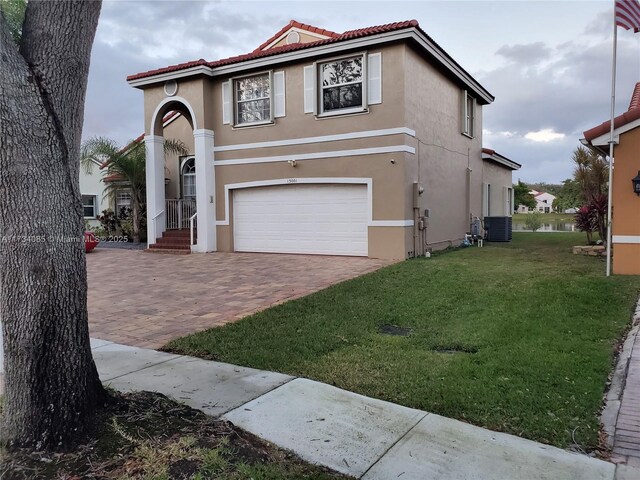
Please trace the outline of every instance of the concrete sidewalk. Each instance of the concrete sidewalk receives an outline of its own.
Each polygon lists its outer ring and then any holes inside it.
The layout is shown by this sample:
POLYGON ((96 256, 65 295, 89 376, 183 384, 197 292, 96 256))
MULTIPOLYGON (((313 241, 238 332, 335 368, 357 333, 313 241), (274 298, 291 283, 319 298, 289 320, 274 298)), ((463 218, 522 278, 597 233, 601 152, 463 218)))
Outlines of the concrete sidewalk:
POLYGON ((304 459, 365 480, 469 479, 516 480, 520 479, 577 480, 628 480, 640 478, 640 471, 628 465, 617 465, 510 435, 494 432, 433 414, 366 397, 313 381, 281 374, 122 345, 102 340, 92 340, 93 354, 103 383, 120 390, 149 390, 159 392, 211 415, 221 417, 281 447, 291 450, 304 459))

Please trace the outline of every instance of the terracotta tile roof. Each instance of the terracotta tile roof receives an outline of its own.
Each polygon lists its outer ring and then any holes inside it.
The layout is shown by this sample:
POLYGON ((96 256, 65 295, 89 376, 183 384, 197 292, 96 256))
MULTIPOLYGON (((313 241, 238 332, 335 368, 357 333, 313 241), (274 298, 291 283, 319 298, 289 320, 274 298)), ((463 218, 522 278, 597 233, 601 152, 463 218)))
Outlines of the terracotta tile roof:
POLYGON ((264 42, 251 53, 256 53, 261 51, 270 44, 276 40, 288 30, 291 28, 296 28, 321 35, 330 37, 334 38, 339 36, 339 34, 331 31, 298 22, 296 20, 292 20, 274 35, 264 42))
POLYGON ((482 153, 485 153, 490 155, 494 155, 496 152, 497 151, 487 148, 482 147, 482 153))
MULTIPOLYGON (((640 119, 640 82, 635 84, 628 111, 614 118, 614 128, 617 129, 633 121, 640 119)), ((584 138, 590 142, 596 138, 610 131, 611 120, 607 120, 601 124, 584 132, 584 138)))
POLYGON ((640 108, 640 82, 637 82, 635 86, 634 91, 631 98, 630 104, 628 110, 632 110, 638 108, 640 108))
MULTIPOLYGON (((197 60, 139 73, 127 77, 127 81, 136 80, 161 74, 173 72, 199 66, 205 66, 212 68, 233 64, 260 58, 272 56, 288 52, 306 49, 317 46, 339 42, 403 29, 416 28, 429 38, 427 34, 420 28, 417 20, 410 20, 405 21, 347 31, 341 34, 336 34, 320 28, 318 33, 327 32, 334 34, 330 38, 308 43, 298 43, 280 46, 265 50, 256 50, 250 53, 245 54, 209 62, 202 59, 197 60)), ((452 58, 445 53, 446 56, 453 62, 457 64, 452 58)), ((290 27, 287 25, 280 32, 290 27)), ((296 23, 300 25, 305 25, 298 22, 296 23)))
POLYGON ((103 178, 103 182, 108 182, 125 181, 125 179, 122 175, 115 173, 117 174, 114 174, 108 175, 103 178))

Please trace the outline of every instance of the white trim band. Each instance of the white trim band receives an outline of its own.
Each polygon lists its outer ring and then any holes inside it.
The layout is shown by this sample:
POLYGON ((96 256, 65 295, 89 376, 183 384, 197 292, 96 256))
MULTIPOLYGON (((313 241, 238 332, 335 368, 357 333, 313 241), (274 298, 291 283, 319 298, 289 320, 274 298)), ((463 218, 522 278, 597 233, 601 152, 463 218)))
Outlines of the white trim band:
POLYGON ((297 161, 319 159, 378 154, 389 153, 406 153, 415 154, 415 148, 407 145, 397 145, 393 146, 379 147, 335 151, 317 152, 304 154, 277 156, 262 157, 222 160, 215 160, 214 165, 219 166, 261 163, 284 162, 292 160, 297 161))
POLYGON ((375 227, 414 227, 414 220, 373 220, 369 222, 368 226, 375 227))
POLYGON ((630 236, 632 235, 613 235, 612 238, 612 243, 623 244, 640 244, 640 235, 630 236))
POLYGON ((390 135, 405 134, 415 138, 415 130, 404 127, 346 133, 340 134, 301 138, 271 141, 232 145, 220 146, 214 147, 214 152, 219 152, 274 147, 309 144, 316 143, 365 138, 386 136, 390 135))

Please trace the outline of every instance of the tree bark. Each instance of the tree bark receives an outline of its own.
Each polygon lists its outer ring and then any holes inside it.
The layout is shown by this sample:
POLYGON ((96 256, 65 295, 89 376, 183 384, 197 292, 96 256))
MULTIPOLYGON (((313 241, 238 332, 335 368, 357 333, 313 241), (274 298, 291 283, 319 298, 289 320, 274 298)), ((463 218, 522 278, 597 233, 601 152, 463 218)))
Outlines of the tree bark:
POLYGON ((79 187, 79 156, 90 55, 101 6, 101 1, 50 1, 29 0, 19 49, 11 38, 5 20, 0 18, 0 315, 3 329, 5 358, 5 400, 0 434, 10 445, 49 448, 64 445, 89 424, 89 419, 105 396, 91 353, 88 328, 86 267, 83 240, 84 225, 79 187))

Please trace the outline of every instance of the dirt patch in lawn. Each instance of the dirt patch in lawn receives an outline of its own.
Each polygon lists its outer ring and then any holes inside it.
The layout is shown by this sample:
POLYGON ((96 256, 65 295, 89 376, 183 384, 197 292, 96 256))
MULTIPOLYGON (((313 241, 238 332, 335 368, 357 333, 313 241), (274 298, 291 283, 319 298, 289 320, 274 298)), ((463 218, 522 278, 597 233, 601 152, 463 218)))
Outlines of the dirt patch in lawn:
POLYGON ((163 395, 147 392, 117 394, 98 419, 92 432, 69 451, 56 453, 38 452, 27 450, 0 451, 0 477, 4 480, 43 479, 47 478, 72 480, 89 479, 154 479, 158 480, 223 478, 231 480, 240 479, 345 479, 350 478, 326 469, 305 463, 292 453, 278 448, 241 429, 226 421, 213 419, 194 409, 174 402, 163 395))

